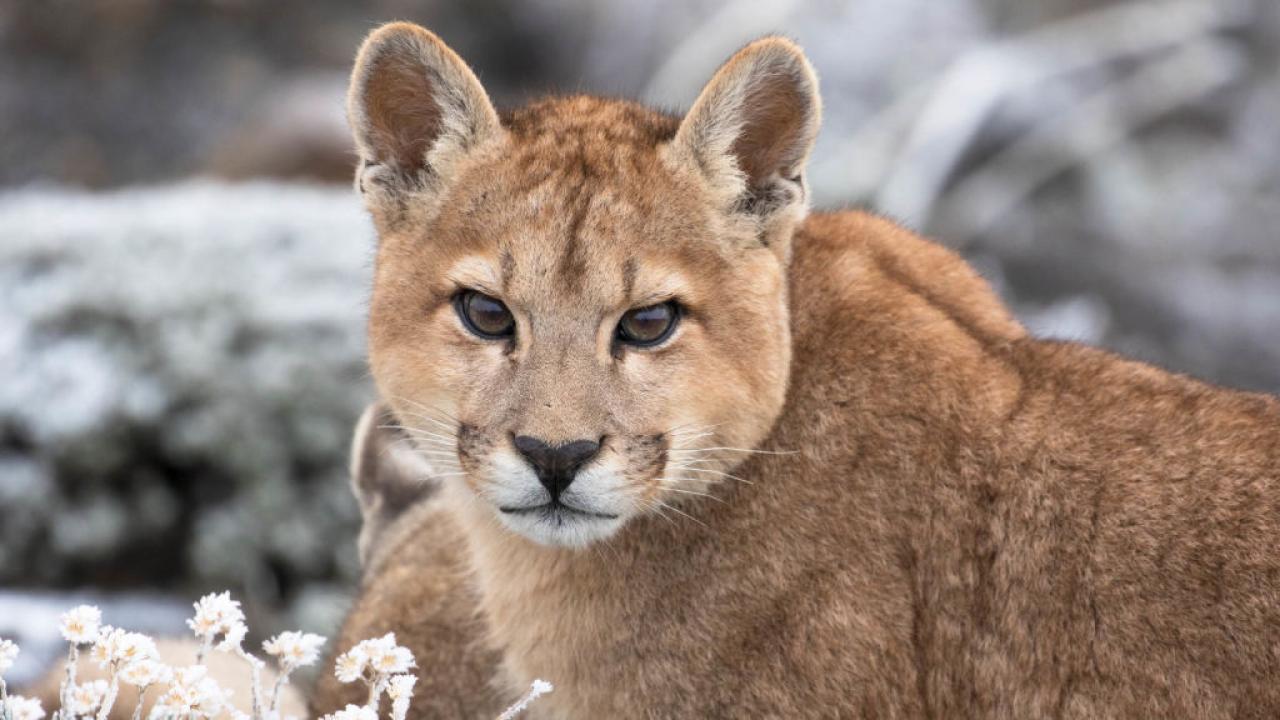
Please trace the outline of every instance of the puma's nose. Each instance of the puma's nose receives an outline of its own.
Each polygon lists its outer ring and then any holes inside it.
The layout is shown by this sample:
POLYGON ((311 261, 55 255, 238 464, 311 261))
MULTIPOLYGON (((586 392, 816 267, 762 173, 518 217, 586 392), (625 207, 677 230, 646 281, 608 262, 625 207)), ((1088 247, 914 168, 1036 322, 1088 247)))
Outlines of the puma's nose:
POLYGON ((554 446, 548 444, 534 437, 521 435, 514 438, 515 447, 534 469, 541 483, 549 492, 553 501, 557 499, 563 490, 571 484, 578 469, 600 451, 600 442, 588 440, 579 440, 554 446))

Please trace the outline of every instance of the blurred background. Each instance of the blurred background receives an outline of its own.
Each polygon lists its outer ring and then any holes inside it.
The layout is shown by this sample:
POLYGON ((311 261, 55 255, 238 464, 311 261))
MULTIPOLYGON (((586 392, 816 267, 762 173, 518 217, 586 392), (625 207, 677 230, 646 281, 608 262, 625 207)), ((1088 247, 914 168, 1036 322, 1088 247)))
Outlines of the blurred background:
POLYGON ((206 591, 228 589, 243 600, 258 635, 291 626, 328 634, 340 618, 358 573, 353 543, 359 517, 344 472, 350 428, 371 393, 363 356, 363 319, 374 236, 350 186, 352 156, 342 113, 346 74, 361 37, 382 21, 407 18, 428 25, 471 62, 499 105, 559 90, 636 97, 672 110, 687 107, 716 66, 745 41, 770 31, 802 42, 822 78, 826 121, 809 175, 820 207, 863 206, 892 216, 965 253, 1038 334, 1083 340, 1230 386, 1280 392, 1280 4, 1270 0, 695 0, 484 0, 448 3, 438 0, 0 0, 0 634, 25 646, 14 680, 20 683, 56 654, 56 613, 85 598, 103 604, 107 621, 150 632, 180 632, 191 601, 206 591))

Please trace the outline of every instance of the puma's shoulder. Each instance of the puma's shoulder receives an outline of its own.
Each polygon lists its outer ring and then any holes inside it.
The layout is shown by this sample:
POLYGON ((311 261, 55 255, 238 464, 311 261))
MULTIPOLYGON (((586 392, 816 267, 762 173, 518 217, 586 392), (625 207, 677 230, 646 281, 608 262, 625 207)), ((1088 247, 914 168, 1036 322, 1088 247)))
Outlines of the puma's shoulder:
POLYGON ((863 305, 870 311, 886 305, 917 302, 927 305, 932 313, 942 316, 953 328, 986 344, 1011 342, 1026 337, 1026 332, 986 281, 960 255, 879 215, 856 211, 811 214, 797 232, 792 272, 795 316, 822 315, 807 303, 837 302, 850 305, 863 305))

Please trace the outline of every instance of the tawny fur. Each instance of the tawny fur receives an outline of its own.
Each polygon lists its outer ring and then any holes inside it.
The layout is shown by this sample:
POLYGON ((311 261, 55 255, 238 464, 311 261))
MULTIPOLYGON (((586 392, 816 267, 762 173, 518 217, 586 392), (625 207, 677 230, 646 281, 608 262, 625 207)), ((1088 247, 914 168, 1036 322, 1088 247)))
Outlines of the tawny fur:
MULTIPOLYGON (((391 519, 337 649, 389 629, 414 651, 422 668, 415 709, 420 717, 491 715, 538 676, 557 686, 534 706, 535 717, 1274 717, 1280 710, 1280 403, 1273 397, 1221 389, 1084 346, 1031 339, 982 280, 955 254, 880 218, 858 213, 803 215, 803 181, 794 165, 813 138, 816 85, 794 45, 773 38, 734 57, 682 122, 624 102, 579 98, 549 99, 504 118, 501 130, 439 167, 419 156, 365 197, 381 232, 370 324, 371 361, 380 392, 410 434, 457 422, 460 476, 441 477, 438 490, 391 519), (493 461, 510 432, 533 432, 562 441, 601 431, 630 438, 608 448, 635 494, 665 499, 678 513, 637 509, 614 533, 585 547, 547 547, 500 525, 486 495, 493 461), (682 146, 706 106, 747 63, 777 79, 777 52, 801 58, 780 93, 804 104, 773 130, 783 147, 739 142, 682 146), (691 308, 688 328, 660 353, 611 357, 591 315, 635 301, 622 285, 671 282, 691 308), (709 426, 715 443, 763 451, 706 465, 732 475, 694 485, 663 482, 627 433, 658 436, 658 467, 679 451, 678 424, 709 426), (465 336, 443 297, 471 281, 490 283, 534 331, 502 349, 465 336), (739 172, 723 185, 725 163, 694 159, 716 147, 739 172), (669 493, 694 488, 713 497, 669 493)), ((321 683, 314 709, 332 711, 349 692, 330 679, 321 683)), ((735 133, 761 118, 731 117, 717 126, 735 133)), ((399 25, 388 31, 440 42, 420 29, 399 25)))

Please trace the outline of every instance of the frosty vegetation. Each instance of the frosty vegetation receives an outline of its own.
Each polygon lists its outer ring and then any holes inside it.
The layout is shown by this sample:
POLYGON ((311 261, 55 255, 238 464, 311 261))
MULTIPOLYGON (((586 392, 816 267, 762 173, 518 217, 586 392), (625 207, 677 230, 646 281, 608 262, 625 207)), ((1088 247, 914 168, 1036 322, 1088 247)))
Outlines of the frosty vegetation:
MULTIPOLYGON (((316 663, 325 639, 318 635, 293 631, 282 632, 264 642, 262 648, 277 669, 277 679, 269 689, 261 686, 260 673, 267 663, 242 647, 248 630, 240 603, 227 592, 205 595, 194 604, 195 614, 187 622, 199 646, 195 664, 176 668, 164 663, 152 637, 103 624, 101 611, 96 606, 80 605, 62 615, 59 630, 68 647, 64 678, 59 691, 59 707, 51 710, 52 720, 109 719, 123 683, 139 689, 131 720, 141 720, 149 690, 155 695, 147 720, 210 720, 217 717, 233 720, 297 720, 281 715, 281 690, 296 669, 316 663), (203 662, 210 651, 227 653, 242 660, 251 676, 251 695, 247 705, 218 683, 203 662), (107 671, 107 679, 76 681, 82 651, 100 668, 107 671)), ((406 720, 417 678, 413 672, 417 665, 410 651, 397 644, 393 633, 362 641, 336 658, 335 674, 342 683, 362 682, 369 691, 364 705, 350 705, 320 720, 380 720, 383 696, 389 700, 389 720, 406 720)), ((20 649, 12 640, 0 638, 0 720, 42 720, 47 714, 38 699, 9 694, 4 674, 12 667, 20 649)), ((553 689, 550 683, 535 679, 528 693, 501 715, 500 720, 515 718, 540 696, 553 689)))
POLYGON ((142 587, 180 592, 192 587, 246 587, 246 611, 268 630, 293 626, 331 628, 342 605, 331 600, 359 577, 354 545, 332 539, 354 536, 360 520, 346 478, 347 449, 354 420, 372 393, 364 360, 363 324, 373 237, 367 220, 349 188, 194 183, 163 189, 140 189, 105 195, 37 188, 0 195, 0 369, 10 380, 0 384, 0 557, 0 587, 142 587))

